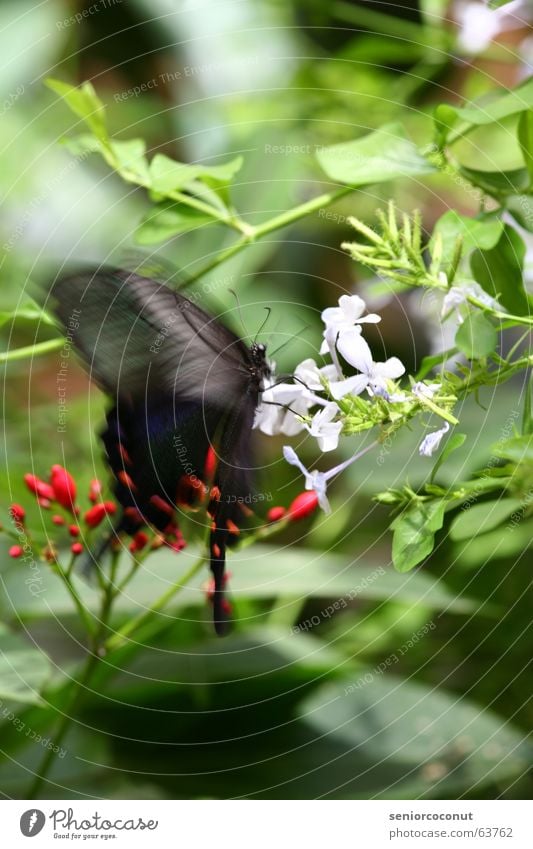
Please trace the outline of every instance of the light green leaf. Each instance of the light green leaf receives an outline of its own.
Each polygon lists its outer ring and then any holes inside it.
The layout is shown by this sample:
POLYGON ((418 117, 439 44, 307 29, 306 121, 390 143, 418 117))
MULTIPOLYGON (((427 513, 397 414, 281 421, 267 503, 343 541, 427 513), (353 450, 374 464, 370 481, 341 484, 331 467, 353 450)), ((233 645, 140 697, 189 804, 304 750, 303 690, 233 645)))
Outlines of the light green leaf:
POLYGON ((436 237, 439 235, 442 240, 442 259, 445 266, 451 264, 454 259, 458 239, 462 240, 463 256, 468 255, 474 248, 489 249, 494 247, 500 239, 503 227, 501 219, 492 215, 481 215, 475 218, 464 216, 454 210, 450 210, 439 218, 435 226, 430 243, 430 249, 434 246, 436 237))
POLYGON ((513 498, 502 498, 500 499, 473 505, 467 510, 463 510, 459 515, 455 517, 450 527, 450 536, 452 540, 459 541, 474 538, 492 530, 503 523, 514 511, 520 508, 521 500, 513 498))
POLYGON ((213 218, 184 204, 164 204, 157 206, 146 215, 136 231, 135 238, 138 244, 145 245, 157 244, 179 234, 213 222, 213 218))
POLYGON ((501 121, 505 118, 524 111, 533 108, 533 78, 531 78, 513 90, 502 89, 491 94, 490 100, 461 107, 457 107, 446 104, 447 110, 453 110, 458 118, 468 124, 479 126, 501 121))
POLYGON ((408 138, 402 126, 396 122, 385 126, 359 139, 327 147, 318 151, 316 155, 321 168, 331 180, 353 186, 359 186, 382 182, 403 176, 417 176, 430 173, 436 169, 419 153, 416 147, 408 138))
POLYGON ((511 0, 489 0, 489 8, 494 10, 500 8, 509 3, 513 1, 511 0))
MULTIPOLYGON (((364 783, 360 783, 360 794, 372 794, 372 798, 455 798, 464 792, 513 775, 522 776, 531 761, 532 750, 525 733, 490 711, 482 709, 476 704, 438 687, 403 680, 389 673, 399 656, 393 651, 390 655, 390 665, 381 673, 373 668, 358 668, 350 678, 324 686, 319 692, 307 697, 298 713, 317 733, 342 747, 346 755, 337 758, 341 764, 345 757, 353 756, 353 781, 357 778, 357 765, 364 770, 364 783)), ((342 788, 347 797, 355 798, 357 790, 349 784, 342 788)), ((430 637, 421 635, 420 642, 430 637)))
POLYGON ((47 656, 21 637, 0 626, 0 701, 15 702, 29 704, 41 704, 40 692, 51 671, 50 663, 47 656))
POLYGON ((163 154, 156 154, 150 164, 150 170, 153 190, 164 195, 170 192, 183 189, 191 182, 197 180, 203 180, 213 185, 220 186, 227 185, 243 165, 243 158, 239 156, 222 165, 210 166, 199 164, 187 164, 176 161, 163 154))
POLYGON ((497 245, 488 250, 476 249, 472 255, 470 261, 471 270, 475 279, 487 293, 494 297, 498 297, 503 306, 510 312, 517 315, 528 315, 531 309, 526 291, 524 286, 523 271, 526 248, 524 241, 517 231, 509 225, 505 225, 497 245))
POLYGON ((518 138, 530 179, 530 184, 533 179, 533 110, 529 109, 521 114, 518 126, 518 138))
POLYGON ((442 527, 446 503, 443 499, 427 502, 416 502, 397 517, 391 524, 393 535, 392 554, 394 566, 399 573, 407 572, 424 560, 433 550, 435 533, 442 527))
POLYGON ((457 347, 468 359, 472 360, 484 358, 495 351, 498 341, 498 335, 496 329, 489 319, 482 312, 472 310, 460 325, 455 336, 455 342, 457 347))
POLYGON ((46 81, 47 86, 62 97, 73 113, 84 120, 94 134, 105 147, 109 147, 109 139, 105 117, 105 106, 96 93, 90 82, 84 82, 81 86, 77 87, 49 77, 46 81))

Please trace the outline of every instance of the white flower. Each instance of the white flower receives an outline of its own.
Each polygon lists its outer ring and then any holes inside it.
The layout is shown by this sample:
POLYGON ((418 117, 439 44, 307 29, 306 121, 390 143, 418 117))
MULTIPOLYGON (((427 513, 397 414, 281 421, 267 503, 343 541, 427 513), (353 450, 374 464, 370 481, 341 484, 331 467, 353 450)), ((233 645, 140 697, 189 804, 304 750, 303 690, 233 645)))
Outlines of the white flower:
POLYGON ((262 394, 261 401, 256 410, 253 427, 270 436, 282 433, 289 436, 298 435, 304 428, 303 423, 298 420, 297 415, 306 416, 310 406, 315 403, 308 396, 307 390, 302 385, 285 383, 277 383, 272 379, 271 384, 266 387, 262 394))
POLYGON ((311 424, 304 425, 311 435, 317 439, 320 450, 324 452, 335 450, 338 444, 339 436, 343 426, 342 422, 332 422, 339 411, 338 405, 334 403, 328 403, 325 407, 318 411, 313 417, 311 424))
POLYGON ((354 330, 346 331, 339 339, 337 345, 339 351, 347 362, 358 370, 361 374, 330 384, 330 390, 333 397, 338 400, 348 394, 358 395, 366 388, 370 394, 380 394, 387 398, 388 381, 395 379, 404 374, 405 368, 398 358, 393 357, 384 362, 374 362, 368 345, 361 335, 354 330))
POLYGON ((469 53, 476 54, 485 50, 499 33, 506 30, 519 28, 523 23, 519 17, 514 18, 513 14, 520 10, 521 0, 517 0, 500 9, 491 10, 487 5, 480 2, 461 2, 456 4, 456 15, 460 30, 458 37, 458 45, 469 53))
POLYGON ((459 287, 453 287, 448 291, 443 300, 441 315, 442 319, 446 317, 455 309, 457 313, 457 317, 460 323, 464 320, 460 312, 459 307, 466 303, 468 298, 472 297, 486 307, 499 309, 500 305, 497 301, 485 292, 477 282, 472 281, 467 286, 459 287))
POLYGON ((377 440, 347 460, 324 473, 317 470, 309 471, 300 460, 292 447, 288 446, 283 446, 283 454, 286 461, 290 464, 297 467, 301 471, 305 478, 305 489, 309 491, 314 490, 317 494, 319 506, 323 509, 325 513, 331 513, 331 508, 326 494, 329 481, 377 445, 377 440))
POLYGON ((449 431, 450 427, 449 423, 445 422, 442 428, 425 436, 419 447, 419 453, 421 456, 430 457, 437 450, 444 435, 449 431))
POLYGON ((416 382, 412 387, 412 394, 419 398, 426 398, 430 400, 434 397, 435 393, 441 388, 442 384, 438 383, 430 384, 426 384, 422 382, 416 382))
POLYGON ((348 331, 361 333, 360 323, 377 323, 382 319, 376 314, 363 315, 366 309, 365 302, 357 295, 350 296, 344 295, 339 298, 338 307, 326 308, 322 313, 322 319, 325 325, 324 340, 320 349, 321 354, 329 352, 337 371, 338 376, 342 376, 342 372, 336 351, 339 339, 348 331))
POLYGON ((319 368, 313 358, 308 358, 300 363, 296 368, 294 374, 295 381, 300 383, 310 390, 317 390, 322 391, 324 387, 321 377, 329 381, 337 376, 336 368, 332 365, 327 365, 319 368))

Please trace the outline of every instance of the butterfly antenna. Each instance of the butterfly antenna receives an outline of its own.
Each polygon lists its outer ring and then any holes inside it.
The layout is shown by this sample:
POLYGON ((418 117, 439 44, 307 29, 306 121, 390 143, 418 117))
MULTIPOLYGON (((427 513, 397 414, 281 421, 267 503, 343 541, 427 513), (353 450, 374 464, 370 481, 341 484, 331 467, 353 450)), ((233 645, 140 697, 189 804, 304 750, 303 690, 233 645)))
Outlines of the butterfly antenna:
POLYGON ((227 290, 232 294, 235 299, 241 324, 243 328, 246 337, 248 337, 248 330, 246 326, 243 318, 241 306, 237 293, 232 288, 227 290))
POLYGON ((296 334, 291 335, 290 337, 273 351, 270 356, 274 356, 281 350, 289 344, 293 342, 295 337, 300 335, 310 328, 311 326, 310 324, 306 324, 301 327, 300 331, 296 334))
POLYGON ((270 316, 271 312, 272 311, 270 307, 265 307, 267 314, 265 318, 257 331, 253 341, 255 343, 259 335, 262 331, 266 324, 270 316))

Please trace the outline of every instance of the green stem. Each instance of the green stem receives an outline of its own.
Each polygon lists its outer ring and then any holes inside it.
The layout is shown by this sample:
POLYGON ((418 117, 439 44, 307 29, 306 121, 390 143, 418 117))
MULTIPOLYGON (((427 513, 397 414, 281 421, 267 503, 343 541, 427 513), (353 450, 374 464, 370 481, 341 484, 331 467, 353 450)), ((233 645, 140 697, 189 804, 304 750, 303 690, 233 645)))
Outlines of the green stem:
POLYGON ((66 340, 62 337, 23 347, 4 352, 0 352, 0 363, 18 360, 40 355, 45 354, 63 347, 66 340))
POLYGON ((79 614, 83 621, 88 634, 94 636, 96 632, 95 625, 92 620, 91 615, 88 609, 81 600, 75 587, 74 586, 70 576, 69 571, 64 571, 60 565, 56 562, 54 571, 63 582, 73 601, 77 609, 79 614))
MULTIPOLYGON (((206 274, 243 250, 250 244, 258 239, 332 204, 343 197, 357 190, 355 187, 346 187, 320 195, 290 210, 284 212, 254 227, 246 225, 246 234, 232 245, 221 250, 209 263, 193 274, 182 284, 181 289, 191 285, 206 274)), ((243 227, 242 221, 239 228, 243 227)))
POLYGON ((119 629, 114 634, 105 644, 106 651, 111 651, 121 647, 132 633, 146 624, 172 600, 202 568, 205 562, 205 556, 203 555, 196 560, 186 573, 181 577, 177 583, 171 585, 148 609, 134 617, 127 622, 119 629))

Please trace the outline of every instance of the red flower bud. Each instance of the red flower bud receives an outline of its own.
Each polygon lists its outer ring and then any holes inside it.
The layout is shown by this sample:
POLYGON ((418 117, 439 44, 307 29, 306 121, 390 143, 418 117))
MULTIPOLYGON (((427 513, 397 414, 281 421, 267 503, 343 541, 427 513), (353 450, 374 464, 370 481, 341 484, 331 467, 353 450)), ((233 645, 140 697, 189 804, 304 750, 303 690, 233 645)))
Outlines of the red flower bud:
POLYGON ((276 522, 282 519, 286 515, 286 511, 284 507, 280 506, 276 506, 269 509, 267 513, 267 522, 276 522))
POLYGON ((68 526, 69 534, 73 537, 78 537, 80 533, 80 527, 74 524, 72 524, 68 526))
POLYGON ((18 558, 22 555, 23 551, 23 548, 19 545, 14 545, 10 547, 9 551, 9 555, 13 558, 18 558))
POLYGON ((51 485, 40 479, 36 476, 28 473, 24 475, 24 480, 30 492, 42 498, 53 500, 55 497, 54 491, 51 485))
POLYGON ((291 521, 296 521, 304 518, 312 514, 318 505, 318 498, 317 493, 313 490, 301 492, 293 501, 289 507, 287 512, 291 521))
POLYGON ((97 479, 93 479, 90 483, 89 488, 89 496, 88 494, 89 500, 93 503, 97 501, 102 491, 102 486, 101 482, 97 479))
POLYGON ((37 499, 39 506, 40 506, 44 509, 50 509, 51 505, 51 500, 47 498, 40 497, 37 499))
POLYGON ((64 525, 65 523, 65 519, 60 515, 56 514, 52 516, 52 521, 55 525, 60 526, 64 525))
POLYGON ((116 505, 110 501, 97 503, 84 514, 84 520, 90 528, 94 528, 99 525, 107 514, 114 514, 116 511, 116 505))
POLYGON ((218 459, 214 448, 211 444, 208 449, 205 461, 204 468, 204 475, 205 479, 209 484, 213 481, 217 467, 218 459))
POLYGON ((57 464, 52 467, 50 480, 56 500, 66 509, 74 511, 74 503, 76 496, 76 485, 74 480, 65 468, 57 464))
POLYGON ((15 503, 8 509, 14 522, 19 524, 23 524, 26 515, 25 510, 21 505, 15 503))
POLYGON ((133 553, 137 551, 141 551, 145 547, 149 541, 149 537, 146 533, 142 531, 138 531, 134 536, 132 541, 129 546, 129 550, 133 553))
POLYGON ((83 552, 83 546, 80 542, 76 542, 71 545, 71 551, 73 555, 77 556, 83 552))

